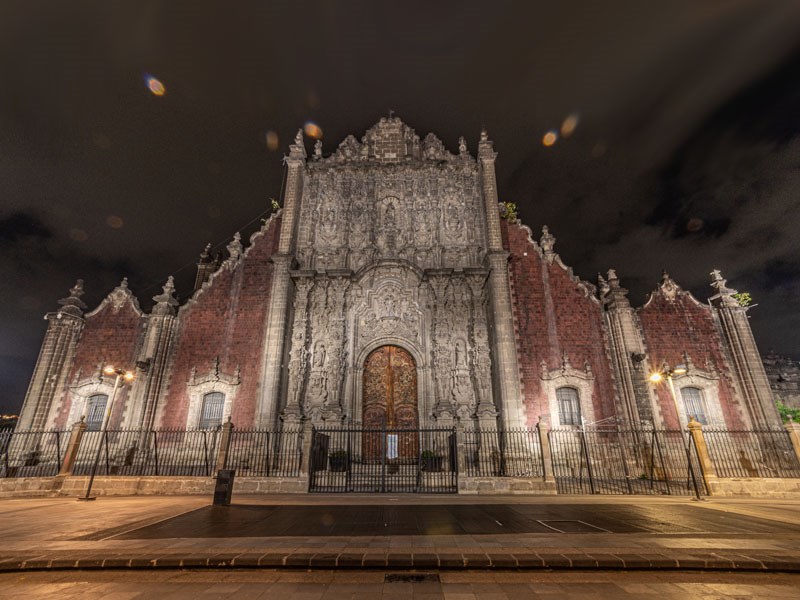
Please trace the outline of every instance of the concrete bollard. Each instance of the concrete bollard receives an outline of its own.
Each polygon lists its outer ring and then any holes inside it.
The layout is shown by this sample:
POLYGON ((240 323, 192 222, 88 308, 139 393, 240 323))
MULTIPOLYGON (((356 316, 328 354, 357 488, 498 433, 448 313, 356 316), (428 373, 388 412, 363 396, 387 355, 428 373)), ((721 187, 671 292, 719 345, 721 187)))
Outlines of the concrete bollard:
POLYGON ((536 427, 539 438, 543 470, 543 482, 553 482, 555 481, 552 463, 552 454, 549 442, 549 426, 542 416, 539 416, 536 427))
POLYGON ((82 439, 87 426, 82 415, 79 422, 74 423, 72 427, 64 458, 57 476, 67 476, 71 475, 80 447, 82 439))
POLYGON ((233 425, 229 416, 228 419, 222 426, 221 431, 221 435, 216 458, 214 473, 217 473, 221 470, 226 468, 227 458, 229 450, 233 425))
POLYGON ((692 416, 687 426, 693 440, 706 489, 711 494, 710 480, 716 480, 717 476, 714 466, 709 454, 702 430, 702 425, 692 416))
POLYGON ((790 439, 796 455, 799 462, 800 460, 800 423, 794 422, 790 414, 789 421, 785 424, 785 428, 789 434, 790 439))

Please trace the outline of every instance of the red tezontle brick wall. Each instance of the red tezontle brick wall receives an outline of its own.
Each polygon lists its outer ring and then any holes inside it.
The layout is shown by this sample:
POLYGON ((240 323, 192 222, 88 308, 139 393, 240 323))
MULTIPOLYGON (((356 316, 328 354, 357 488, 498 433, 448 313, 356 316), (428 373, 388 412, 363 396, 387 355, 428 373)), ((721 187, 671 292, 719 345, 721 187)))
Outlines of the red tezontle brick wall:
MULTIPOLYGON (((744 428, 738 411, 732 406, 736 401, 730 382, 731 371, 725 350, 714 320, 711 308, 697 304, 687 292, 679 292, 672 302, 660 292, 655 292, 649 302, 637 311, 641 324, 651 366, 659 367, 666 361, 667 365, 673 366, 684 362, 683 352, 688 353, 694 365, 701 370, 710 371, 709 358, 721 376, 718 387, 719 398, 726 425, 731 428, 744 428)), ((678 423, 673 401, 666 385, 656 386, 659 402, 666 427, 677 427, 678 423)))
MULTIPOLYGON (((86 317, 84 327, 78 343, 72 369, 67 380, 68 385, 72 384, 79 371, 81 380, 88 378, 97 373, 99 365, 111 364, 123 368, 132 369, 135 363, 139 345, 142 340, 144 332, 143 324, 144 320, 136 311, 130 301, 126 301, 117 311, 109 301, 98 313, 86 317)), ((70 394, 66 392, 64 402, 56 418, 55 427, 62 428, 72 424, 66 422, 70 411, 72 398, 70 394)), ((128 387, 124 386, 119 390, 115 403, 116 407, 126 406, 128 387)), ((115 408, 109 427, 113 428, 119 426, 123 413, 119 408, 115 408)))
POLYGON ((542 360, 546 360, 549 371, 561 367, 562 353, 566 352, 572 367, 583 371, 585 361, 589 363, 595 378, 592 402, 597 420, 614 415, 615 390, 603 324, 602 310, 599 304, 587 296, 565 269, 556 263, 548 265, 528 239, 528 231, 521 226, 501 221, 504 246, 510 253, 509 264, 518 359, 528 425, 535 424, 538 415, 549 415, 549 423, 554 423, 540 378, 542 360))
POLYGON ((280 217, 274 217, 269 227, 255 239, 247 254, 232 272, 224 266, 195 301, 180 310, 169 386, 166 397, 162 402, 157 427, 196 427, 198 423, 187 423, 189 399, 187 385, 192 367, 196 368, 198 379, 206 376, 212 369, 215 357, 219 356, 221 373, 231 377, 239 366, 241 382, 237 389, 231 416, 233 423, 238 427, 253 427, 261 368, 260 360, 263 348, 273 270, 270 258, 277 249, 280 230, 280 217))

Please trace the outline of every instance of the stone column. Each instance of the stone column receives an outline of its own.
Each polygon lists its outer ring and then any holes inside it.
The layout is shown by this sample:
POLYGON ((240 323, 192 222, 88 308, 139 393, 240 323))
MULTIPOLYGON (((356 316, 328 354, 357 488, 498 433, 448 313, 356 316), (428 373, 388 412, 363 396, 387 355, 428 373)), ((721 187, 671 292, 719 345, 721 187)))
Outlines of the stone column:
POLYGON ((521 394, 519 369, 516 351, 516 343, 512 312, 512 307, 508 268, 508 254, 503 247, 499 218, 495 164, 496 154, 485 130, 481 134, 478 153, 488 246, 486 261, 490 270, 489 285, 491 321, 492 325, 491 340, 494 353, 495 405, 500 409, 502 421, 506 429, 522 426, 524 422, 524 413, 521 394))
POLYGON ((222 426, 215 464, 215 473, 222 469, 225 469, 229 450, 232 432, 234 427, 229 417, 227 421, 222 426))
POLYGON ((552 454, 549 442, 549 426, 542 416, 539 417, 536 427, 539 438, 543 471, 543 482, 555 482, 552 460, 552 454))
POLYGON ((615 270, 608 270, 608 281, 599 276, 601 300, 605 308, 605 319, 609 334, 610 350, 622 406, 618 408, 618 414, 624 418, 627 426, 634 429, 638 428, 642 421, 654 422, 653 398, 647 382, 646 353, 645 347, 635 313, 627 297, 628 290, 620 286, 615 270))
POLYGON ((87 428, 84 417, 81 417, 80 421, 73 424, 62 464, 58 474, 59 477, 64 476, 68 476, 72 474, 72 470, 79 450, 83 435, 87 428))
POLYGON ((301 476, 308 477, 310 472, 310 466, 312 458, 313 426, 312 422, 306 419, 303 423, 303 433, 302 442, 301 461, 300 472, 301 476))
POLYGON ((171 275, 162 289, 162 294, 153 297, 155 304, 148 318, 145 338, 137 360, 139 371, 136 381, 137 386, 133 389, 130 405, 132 409, 128 425, 143 430, 153 429, 158 403, 165 383, 165 373, 172 349, 176 324, 176 309, 179 303, 174 297, 175 286, 171 275))
POLYGON ((23 431, 48 428, 53 425, 50 418, 57 401, 61 396, 72 364, 80 335, 84 326, 83 311, 87 306, 80 299, 83 294, 83 281, 79 279, 70 292, 70 296, 58 301, 64 307, 57 312, 49 313, 44 317, 49 323, 31 381, 22 408, 16 430, 23 431))
POLYGON ((290 153, 286 159, 287 175, 278 251, 272 258, 274 267, 269 302, 269 311, 261 363, 262 383, 259 394, 255 426, 260 427, 270 427, 274 425, 281 408, 283 377, 287 367, 285 357, 288 352, 286 334, 290 320, 290 313, 292 288, 290 277, 290 270, 293 264, 296 239, 297 219, 300 210, 305 174, 306 152, 303 143, 302 129, 300 130, 290 148, 290 153))
POLYGON ((747 315, 747 308, 740 305, 735 296, 737 291, 727 287, 726 282, 717 269, 711 273, 712 279, 711 286, 717 290, 717 294, 709 299, 716 310, 719 322, 733 362, 733 370, 753 427, 758 428, 769 428, 780 424, 780 420, 760 354, 754 340, 747 315))
POLYGON ((707 449, 702 430, 702 425, 692 416, 687 426, 693 441, 706 489, 710 495, 712 491, 710 483, 715 481, 717 477, 714 466, 707 449))

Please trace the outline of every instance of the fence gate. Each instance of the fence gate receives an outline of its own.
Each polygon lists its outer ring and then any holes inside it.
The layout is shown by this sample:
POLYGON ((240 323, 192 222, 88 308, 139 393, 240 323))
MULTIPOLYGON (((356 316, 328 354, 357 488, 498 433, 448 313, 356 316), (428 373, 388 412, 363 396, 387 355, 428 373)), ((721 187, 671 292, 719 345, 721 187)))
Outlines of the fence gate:
POLYGON ((414 429, 314 428, 310 461, 310 492, 409 493, 457 493, 457 447, 454 429, 414 429))
POLYGON ((549 433, 554 473, 558 492, 568 494, 641 494, 702 495, 706 492, 691 436, 678 430, 586 429, 553 429, 549 433))

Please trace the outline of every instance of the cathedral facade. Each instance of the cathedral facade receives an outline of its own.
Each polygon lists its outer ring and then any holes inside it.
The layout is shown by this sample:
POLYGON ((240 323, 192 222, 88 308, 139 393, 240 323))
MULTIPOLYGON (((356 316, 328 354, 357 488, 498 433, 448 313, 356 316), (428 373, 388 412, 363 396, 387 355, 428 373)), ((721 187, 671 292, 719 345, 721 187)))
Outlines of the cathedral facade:
POLYGON ((665 274, 643 307, 633 308, 614 270, 594 284, 578 279, 555 252, 555 237, 544 227, 540 239, 498 207, 493 143, 483 131, 474 156, 462 137, 457 153, 451 153, 433 133, 421 138, 397 117, 383 118, 359 140, 349 135, 331 155, 323 155, 320 141, 308 157, 301 132, 289 149, 283 207, 254 234, 245 249, 237 233, 222 259, 201 256, 195 292, 180 306, 170 277, 149 313, 143 312, 125 281, 90 312, 85 312, 80 281, 47 317, 48 329, 19 420, 18 430, 64 428, 84 417, 90 428, 100 426, 115 382, 101 370, 108 363, 135 371, 134 381, 118 390, 108 428, 213 428, 230 419, 237 428, 275 428, 287 423, 409 428, 466 426, 477 429, 527 427, 542 420, 555 428, 614 422, 637 428, 645 422, 664 428, 679 428, 693 416, 707 425, 736 429, 773 426, 780 423, 745 311, 718 271, 712 271, 710 301, 701 303, 665 274), (651 383, 649 375, 682 365, 687 372, 673 375, 674 396, 666 385, 651 383))

